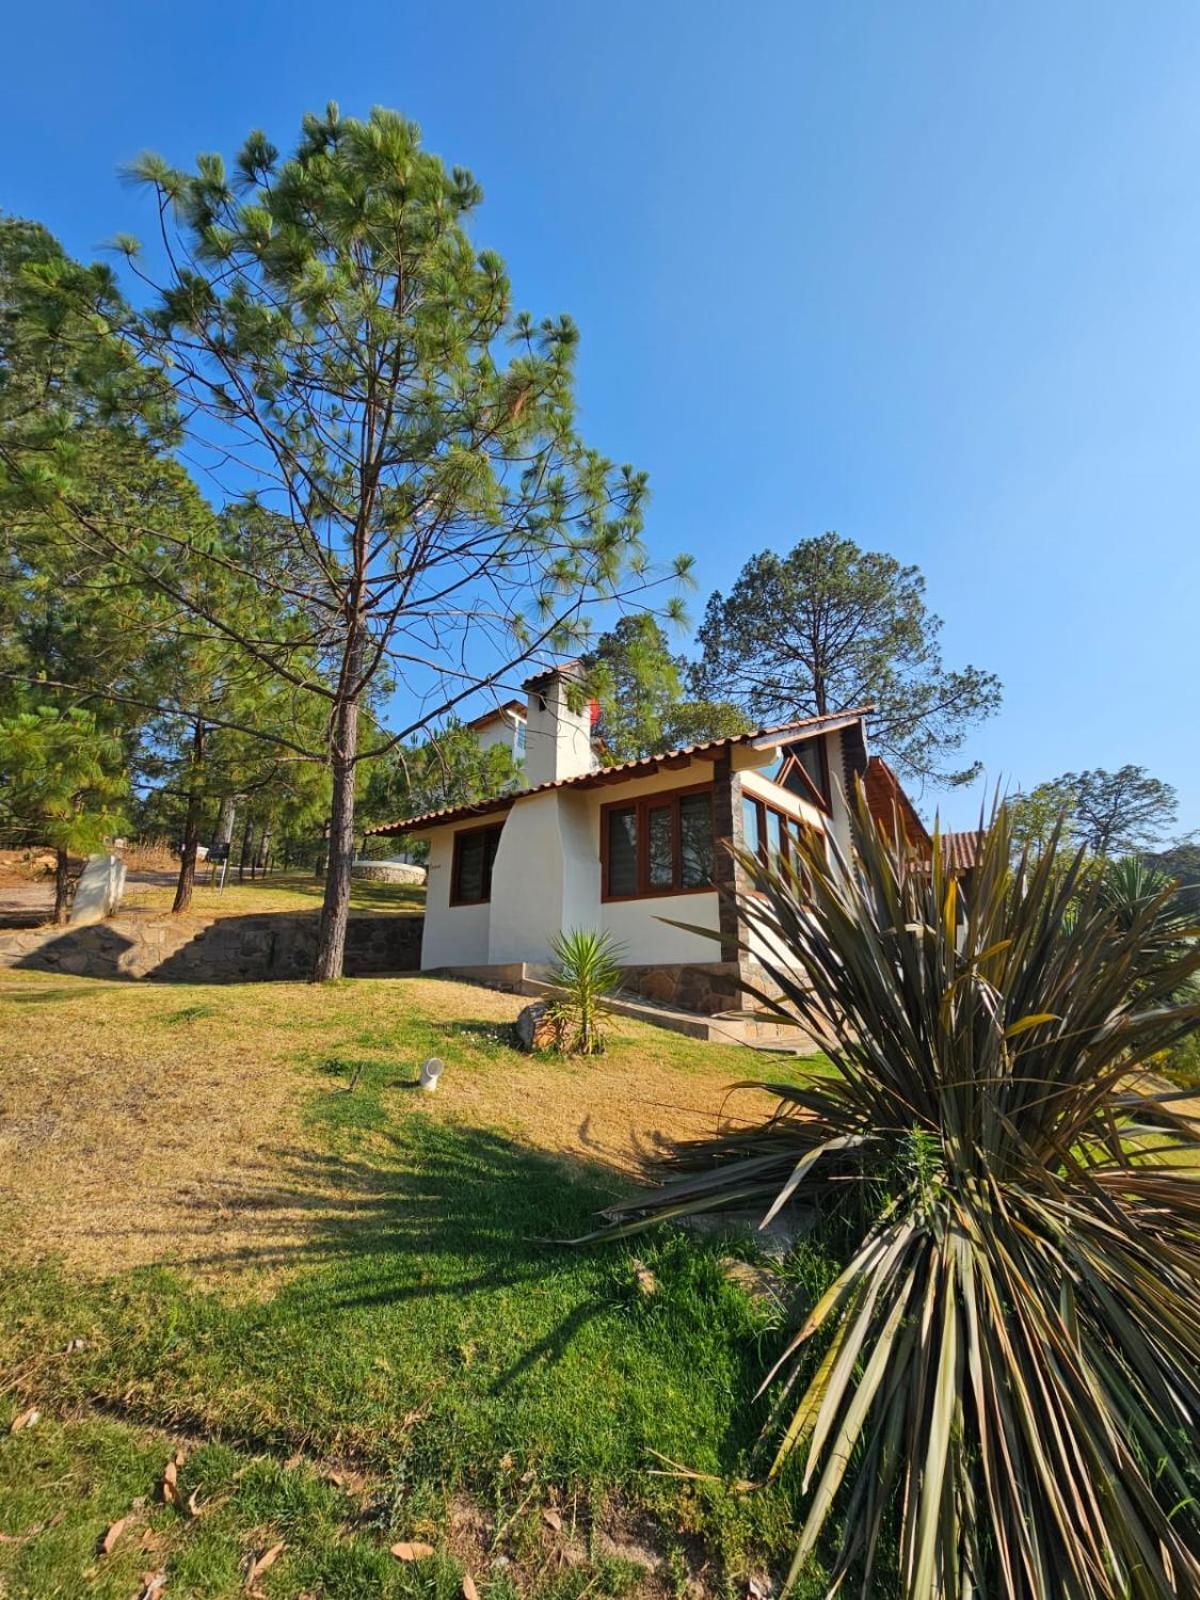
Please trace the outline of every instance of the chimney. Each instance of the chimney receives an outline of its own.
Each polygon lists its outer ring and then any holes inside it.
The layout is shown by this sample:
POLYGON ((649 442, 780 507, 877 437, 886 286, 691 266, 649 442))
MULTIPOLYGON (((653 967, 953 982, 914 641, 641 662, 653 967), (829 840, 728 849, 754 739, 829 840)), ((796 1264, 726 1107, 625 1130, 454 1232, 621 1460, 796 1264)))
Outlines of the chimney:
POLYGON ((569 705, 570 686, 579 684, 581 674, 578 662, 572 661, 527 680, 524 686, 528 696, 525 765, 526 781, 531 788, 545 783, 578 776, 595 769, 598 764, 592 746, 592 720, 590 703, 584 696, 577 711, 569 705))

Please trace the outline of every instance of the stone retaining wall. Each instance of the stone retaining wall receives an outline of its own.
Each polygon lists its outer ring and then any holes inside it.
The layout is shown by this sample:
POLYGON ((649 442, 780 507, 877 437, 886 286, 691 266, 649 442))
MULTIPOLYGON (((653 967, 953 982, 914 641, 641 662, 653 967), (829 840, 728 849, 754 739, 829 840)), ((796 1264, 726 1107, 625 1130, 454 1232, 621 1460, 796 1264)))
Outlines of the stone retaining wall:
MULTIPOLYGON (((263 914, 179 922, 165 916, 113 918, 84 928, 20 930, 0 934, 0 966, 99 977, 150 978, 165 981, 208 983, 306 978, 316 953, 317 913, 263 914)), ((353 915, 348 924, 345 970, 347 976, 414 971, 419 967, 423 918, 417 915, 353 915)))
POLYGON ((742 990, 740 972, 737 962, 716 962, 654 965, 628 965, 622 967, 622 990, 646 999, 703 1015, 740 1010, 747 1002, 742 990))
POLYGON ((351 875, 353 880, 416 885, 425 885, 427 878, 426 867, 417 864, 396 862, 367 862, 357 862, 352 866, 351 875))

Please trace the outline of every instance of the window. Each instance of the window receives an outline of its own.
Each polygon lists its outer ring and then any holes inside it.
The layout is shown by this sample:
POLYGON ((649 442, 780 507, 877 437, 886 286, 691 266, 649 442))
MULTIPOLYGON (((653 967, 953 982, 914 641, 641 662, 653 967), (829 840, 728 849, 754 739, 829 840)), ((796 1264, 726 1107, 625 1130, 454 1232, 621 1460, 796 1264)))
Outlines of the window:
POLYGON ((711 887, 715 867, 713 829, 712 795, 709 791, 681 796, 679 802, 679 849, 680 887, 686 890, 711 887))
POLYGON ((763 774, 799 797, 828 811, 830 807, 830 794, 827 762, 823 737, 817 737, 785 746, 777 762, 763 774))
POLYGON ((514 753, 517 759, 523 758, 526 752, 526 723, 524 719, 519 719, 516 724, 514 743, 514 753))
POLYGON ((800 870, 801 862, 798 847, 804 834, 808 834, 808 842, 824 842, 824 836, 807 824, 772 807, 755 795, 743 793, 743 845, 745 850, 757 856, 763 864, 774 867, 782 863, 792 866, 793 870, 800 870))
POLYGON ((612 808, 607 811, 607 868, 605 893, 609 897, 631 896, 638 894, 638 813, 636 805, 626 808, 612 808))
POLYGON ((647 796, 635 802, 611 804, 601 807, 601 835, 603 894, 605 900, 698 891, 711 888, 715 863, 712 788, 707 787, 647 796))
POLYGON ((490 901, 493 866, 504 824, 495 824, 486 827, 460 830, 454 834, 450 902, 451 906, 479 904, 490 901))

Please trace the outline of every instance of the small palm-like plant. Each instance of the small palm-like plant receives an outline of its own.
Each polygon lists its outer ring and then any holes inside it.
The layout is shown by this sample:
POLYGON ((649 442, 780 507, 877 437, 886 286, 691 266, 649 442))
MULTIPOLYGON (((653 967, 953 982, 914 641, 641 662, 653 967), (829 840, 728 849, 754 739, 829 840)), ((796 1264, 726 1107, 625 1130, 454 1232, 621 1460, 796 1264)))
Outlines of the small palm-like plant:
POLYGON ((1193 943, 1163 951, 1158 894, 1115 915, 1099 882, 1056 840, 1036 858, 1013 861, 1006 815, 993 820, 968 900, 944 869, 936 840, 930 865, 901 860, 858 798, 851 861, 812 851, 802 875, 743 862, 759 893, 739 907, 765 948, 791 954, 764 961, 789 1013, 820 1035, 838 1072, 792 1085, 753 1084, 778 1100, 767 1122, 680 1152, 681 1176, 616 1208, 614 1231, 631 1231, 667 1214, 761 1201, 767 1221, 794 1196, 863 1220, 857 1248, 828 1292, 810 1308, 770 1377, 781 1379, 768 1429, 776 1475, 793 1456, 801 1463, 805 1513, 790 1584, 839 1518, 828 1594, 854 1579, 869 1596, 881 1531, 897 1530, 901 1587, 910 1600, 1102 1600, 1200 1594, 1200 1132, 1143 1089, 1137 1066, 1197 1028, 1200 1006, 1174 1002, 1200 965, 1193 943))
POLYGON ((551 948, 554 959, 551 980, 554 990, 550 1009, 559 1031, 560 1047, 569 1053, 600 1054, 606 1048, 602 1023, 608 1012, 607 999, 620 985, 622 948, 609 933, 580 929, 555 935, 551 948))

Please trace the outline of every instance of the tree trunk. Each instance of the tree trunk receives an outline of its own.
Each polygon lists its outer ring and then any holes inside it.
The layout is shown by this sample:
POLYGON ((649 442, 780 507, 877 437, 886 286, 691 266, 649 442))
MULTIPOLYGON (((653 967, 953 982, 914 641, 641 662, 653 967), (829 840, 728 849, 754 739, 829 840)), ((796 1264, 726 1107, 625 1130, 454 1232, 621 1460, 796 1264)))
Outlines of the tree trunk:
POLYGON ((251 858, 251 850, 253 834, 253 820, 248 816, 244 824, 238 869, 238 880, 240 885, 244 880, 246 867, 251 858))
POLYGON ((267 821, 263 826, 255 857, 255 867, 257 871, 265 876, 269 858, 271 835, 271 824, 267 821))
POLYGON ((69 861, 66 849, 58 848, 55 853, 55 894, 53 918, 55 925, 62 926, 68 922, 69 902, 69 861))
POLYGON ((355 758, 357 746, 359 707, 357 699, 343 702, 338 711, 332 766, 333 784, 325 888, 312 981, 317 982, 340 978, 343 973, 352 866, 354 857, 355 758))
POLYGON ((194 888, 201 803, 199 780, 204 756, 204 721, 199 721, 194 725, 192 755, 192 786, 189 792, 179 874, 171 913, 182 913, 190 907, 194 888))
POLYGON ((232 839, 238 796, 230 795, 221 799, 217 823, 213 842, 218 844, 229 843, 232 839))

